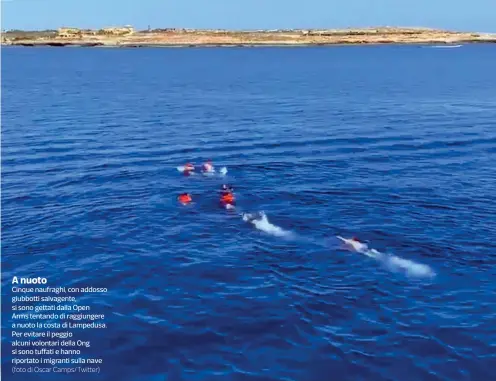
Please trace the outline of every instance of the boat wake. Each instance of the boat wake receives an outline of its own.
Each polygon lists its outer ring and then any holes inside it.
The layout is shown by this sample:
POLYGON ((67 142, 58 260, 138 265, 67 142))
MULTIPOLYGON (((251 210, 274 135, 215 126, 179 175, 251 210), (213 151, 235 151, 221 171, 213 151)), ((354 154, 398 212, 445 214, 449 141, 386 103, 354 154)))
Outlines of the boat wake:
POLYGON ((292 232, 285 230, 278 226, 271 223, 268 219, 264 211, 256 213, 243 213, 242 215, 243 221, 251 223, 256 228, 268 234, 278 237, 285 237, 287 238, 293 236, 292 232))
POLYGON ((356 252, 375 259, 385 266, 389 270, 395 272, 402 272, 408 276, 413 277, 426 277, 430 278, 435 277, 435 273, 428 265, 417 263, 411 260, 405 259, 398 256, 380 252, 374 249, 370 249, 366 244, 349 239, 346 239, 340 236, 336 236, 346 245, 346 247, 356 252))
POLYGON ((438 45, 434 46, 431 46, 431 48, 439 49, 452 48, 459 48, 463 46, 461 45, 438 45))

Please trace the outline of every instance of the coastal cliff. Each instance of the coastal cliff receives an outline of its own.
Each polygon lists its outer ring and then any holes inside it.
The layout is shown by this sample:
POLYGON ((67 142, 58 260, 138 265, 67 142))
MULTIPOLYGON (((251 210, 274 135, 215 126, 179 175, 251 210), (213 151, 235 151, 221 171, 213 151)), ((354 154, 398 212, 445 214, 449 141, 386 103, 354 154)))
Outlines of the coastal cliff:
POLYGON ((267 46, 284 45, 288 46, 358 44, 439 44, 496 43, 496 34, 484 34, 417 28, 394 28, 390 27, 355 29, 305 30, 269 30, 247 31, 168 29, 160 29, 141 31, 136 31, 130 26, 116 28, 106 28, 98 30, 87 30, 75 28, 59 28, 58 30, 34 32, 16 31, 9 31, 2 33, 2 45, 37 46, 97 46, 120 47, 185 46, 267 46))

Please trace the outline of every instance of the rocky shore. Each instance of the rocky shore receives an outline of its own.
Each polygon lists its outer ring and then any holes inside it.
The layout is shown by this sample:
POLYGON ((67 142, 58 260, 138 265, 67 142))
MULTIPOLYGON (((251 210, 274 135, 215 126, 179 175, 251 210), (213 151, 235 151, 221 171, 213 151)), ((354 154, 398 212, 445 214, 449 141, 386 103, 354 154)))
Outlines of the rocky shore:
POLYGON ((86 30, 74 28, 61 28, 57 30, 28 32, 24 31, 8 31, 2 33, 2 45, 27 46, 82 46, 93 47, 97 46, 116 47, 180 47, 203 46, 287 46, 361 44, 441 44, 496 43, 496 34, 485 34, 417 28, 394 28, 390 27, 355 29, 311 30, 269 30, 247 31, 209 30, 166 29, 138 31, 129 26, 119 28, 106 28, 98 30, 86 30))

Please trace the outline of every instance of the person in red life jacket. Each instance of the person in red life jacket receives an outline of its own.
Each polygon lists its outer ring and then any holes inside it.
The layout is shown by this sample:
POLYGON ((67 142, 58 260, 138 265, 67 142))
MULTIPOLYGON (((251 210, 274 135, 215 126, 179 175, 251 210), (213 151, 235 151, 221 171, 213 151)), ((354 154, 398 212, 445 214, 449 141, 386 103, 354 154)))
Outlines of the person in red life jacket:
POLYGON ((221 194, 220 199, 221 204, 225 205, 223 206, 230 205, 234 205, 235 201, 234 193, 233 192, 233 188, 227 185, 223 185, 221 194))
POLYGON ((178 196, 178 201, 184 205, 188 204, 192 202, 192 198, 190 194, 188 193, 183 193, 178 196))

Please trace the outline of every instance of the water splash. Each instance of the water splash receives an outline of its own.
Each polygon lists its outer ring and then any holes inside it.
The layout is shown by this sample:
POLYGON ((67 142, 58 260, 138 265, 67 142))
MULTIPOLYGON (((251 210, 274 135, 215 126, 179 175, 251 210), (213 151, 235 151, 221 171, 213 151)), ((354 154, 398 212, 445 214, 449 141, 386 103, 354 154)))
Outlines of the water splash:
POLYGON ((285 230, 278 226, 271 223, 268 219, 265 213, 262 211, 254 214, 250 213, 243 213, 242 215, 243 221, 248 222, 254 225, 257 229, 262 231, 268 234, 279 237, 288 237, 292 236, 292 232, 285 230))
MULTIPOLYGON (((199 173, 202 173, 203 175, 210 176, 217 174, 224 176, 226 175, 228 171, 227 167, 223 167, 217 172, 215 168, 211 168, 213 169, 209 171, 200 171, 196 172, 194 171, 190 172, 191 175, 199 173)), ((177 166, 176 169, 180 172, 184 172, 185 170, 185 166, 177 166)))
POLYGON ((399 271, 404 272, 407 276, 418 277, 433 277, 437 274, 428 265, 417 263, 411 260, 405 259, 395 255, 385 254, 374 249, 370 249, 368 245, 351 239, 346 239, 340 236, 337 236, 346 246, 354 251, 375 259, 382 263, 388 270, 395 272, 399 271))
POLYGON ((418 277, 427 277, 431 278, 436 276, 436 273, 428 265, 417 263, 413 261, 406 259, 393 255, 386 255, 383 263, 392 271, 396 271, 401 270, 405 272, 407 276, 418 277))

